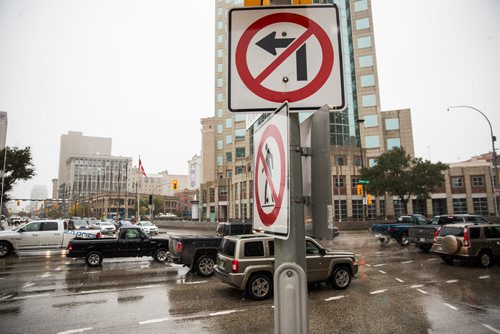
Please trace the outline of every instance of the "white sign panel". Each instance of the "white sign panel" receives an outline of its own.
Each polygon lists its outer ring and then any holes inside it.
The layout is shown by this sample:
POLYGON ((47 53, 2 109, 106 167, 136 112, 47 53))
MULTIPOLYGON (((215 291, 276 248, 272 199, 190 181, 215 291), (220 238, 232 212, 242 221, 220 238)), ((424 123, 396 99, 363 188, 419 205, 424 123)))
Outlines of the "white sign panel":
POLYGON ((288 125, 288 116, 286 112, 280 112, 269 118, 254 134, 254 200, 253 211, 254 223, 253 227, 255 232, 267 234, 280 238, 287 239, 289 234, 289 154, 288 125))
POLYGON ((325 105, 342 110, 345 106, 343 82, 343 72, 338 9, 335 5, 317 5, 315 6, 293 6, 238 8, 232 9, 229 14, 229 70, 228 109, 233 112, 254 112, 273 111, 287 100, 291 110, 315 110, 325 105))

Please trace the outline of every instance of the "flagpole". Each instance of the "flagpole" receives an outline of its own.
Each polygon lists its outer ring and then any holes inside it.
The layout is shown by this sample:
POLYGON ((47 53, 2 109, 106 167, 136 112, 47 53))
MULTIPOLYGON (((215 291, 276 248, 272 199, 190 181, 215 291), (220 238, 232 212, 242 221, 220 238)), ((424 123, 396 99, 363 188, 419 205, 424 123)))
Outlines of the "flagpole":
MULTIPOLYGON (((136 217, 138 223, 140 220, 140 211, 139 194, 138 188, 139 186, 139 181, 140 173, 137 173, 136 184, 136 196, 137 210, 136 217)), ((138 167, 137 172, 140 172, 140 165, 138 162, 138 167)), ((139 162, 140 160, 140 154, 139 156, 139 162)))

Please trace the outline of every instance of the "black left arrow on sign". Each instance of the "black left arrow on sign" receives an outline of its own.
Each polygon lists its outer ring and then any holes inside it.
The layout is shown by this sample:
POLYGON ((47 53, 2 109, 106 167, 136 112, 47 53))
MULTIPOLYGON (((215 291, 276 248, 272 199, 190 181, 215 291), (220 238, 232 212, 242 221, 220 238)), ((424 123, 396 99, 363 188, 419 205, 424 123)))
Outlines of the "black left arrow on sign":
MULTIPOLYGON (((274 31, 269 34, 257 42, 256 45, 260 47, 274 56, 277 56, 276 48, 285 48, 289 46, 296 38, 282 38, 280 39, 276 38, 276 32, 274 31)), ((296 52, 296 59, 297 77, 297 81, 307 81, 307 59, 306 44, 303 44, 296 52)))

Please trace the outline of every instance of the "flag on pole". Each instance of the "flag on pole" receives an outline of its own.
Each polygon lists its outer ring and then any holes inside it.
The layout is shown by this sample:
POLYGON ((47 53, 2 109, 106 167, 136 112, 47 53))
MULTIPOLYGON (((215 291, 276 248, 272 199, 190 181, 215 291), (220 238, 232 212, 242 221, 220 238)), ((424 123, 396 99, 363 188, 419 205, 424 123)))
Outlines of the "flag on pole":
POLYGON ((139 168, 142 174, 146 177, 146 173, 145 172, 144 167, 140 158, 139 159, 139 168))

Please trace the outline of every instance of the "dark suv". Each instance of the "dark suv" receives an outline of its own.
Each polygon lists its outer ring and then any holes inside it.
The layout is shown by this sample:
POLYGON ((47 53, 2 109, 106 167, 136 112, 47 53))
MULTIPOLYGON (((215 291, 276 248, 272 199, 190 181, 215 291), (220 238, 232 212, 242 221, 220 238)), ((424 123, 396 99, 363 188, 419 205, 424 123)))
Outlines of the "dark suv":
POLYGON ((443 226, 437 231, 431 251, 439 255, 447 263, 452 263, 454 259, 463 260, 473 259, 482 267, 486 268, 492 265, 494 259, 500 257, 500 224, 460 223, 443 226))

